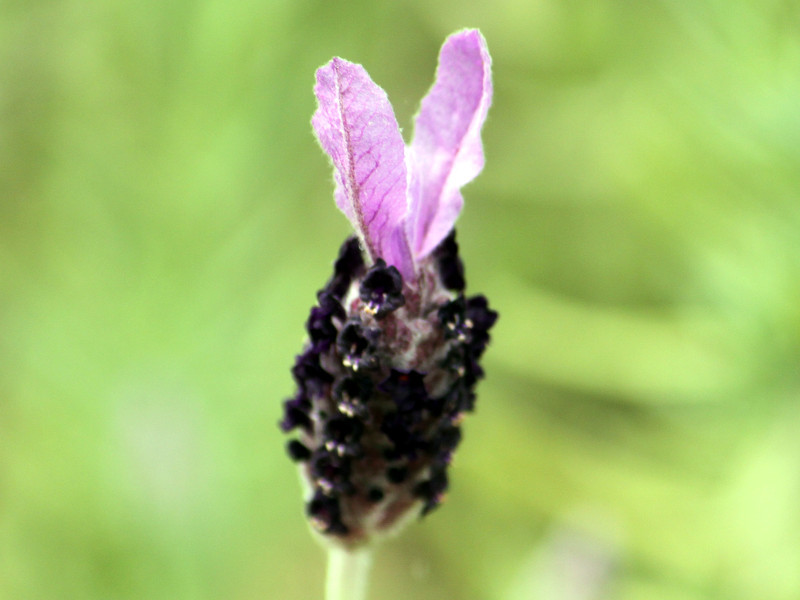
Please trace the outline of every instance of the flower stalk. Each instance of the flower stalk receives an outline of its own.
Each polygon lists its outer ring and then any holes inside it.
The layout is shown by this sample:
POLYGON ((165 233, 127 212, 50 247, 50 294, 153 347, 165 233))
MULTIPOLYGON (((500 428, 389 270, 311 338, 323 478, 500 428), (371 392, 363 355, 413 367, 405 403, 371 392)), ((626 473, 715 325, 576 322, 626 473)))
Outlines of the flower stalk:
POLYGON ((366 548, 361 548, 354 550, 350 550, 335 546, 330 546, 328 550, 328 561, 325 592, 325 600, 365 600, 369 573, 372 562, 372 552, 366 548))

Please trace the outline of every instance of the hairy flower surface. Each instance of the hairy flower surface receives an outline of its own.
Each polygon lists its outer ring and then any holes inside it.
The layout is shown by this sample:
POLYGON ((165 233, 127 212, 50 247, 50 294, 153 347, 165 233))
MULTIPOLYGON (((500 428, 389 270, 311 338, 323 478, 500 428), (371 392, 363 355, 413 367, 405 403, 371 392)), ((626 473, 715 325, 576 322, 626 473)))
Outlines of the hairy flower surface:
POLYGON ((442 47, 435 82, 416 117, 414 139, 406 147, 387 97, 361 66, 336 57, 317 71, 315 91, 319 106, 311 121, 316 135, 334 165, 336 203, 353 225, 357 235, 343 243, 330 280, 320 292, 306 324, 309 338, 292 371, 298 390, 295 397, 286 401, 281 429, 300 433, 287 444, 288 455, 300 463, 303 479, 308 483, 307 514, 314 528, 344 546, 356 546, 397 527, 405 518, 433 510, 441 501, 448 485, 447 468, 461 438, 460 425, 464 413, 474 409, 474 386, 484 373, 478 364, 497 316, 483 296, 464 297, 465 281, 453 227, 463 203, 460 188, 480 173, 484 160, 480 132, 492 99, 491 62, 483 36, 475 29, 452 34, 442 47))

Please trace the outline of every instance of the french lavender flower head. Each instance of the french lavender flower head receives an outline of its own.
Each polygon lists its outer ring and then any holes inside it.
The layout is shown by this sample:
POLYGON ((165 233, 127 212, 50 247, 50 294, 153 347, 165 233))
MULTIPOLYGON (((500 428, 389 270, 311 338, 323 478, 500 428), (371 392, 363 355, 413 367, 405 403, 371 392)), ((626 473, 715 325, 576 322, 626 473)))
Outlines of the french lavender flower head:
POLYGON ((286 401, 282 429, 300 434, 287 445, 290 457, 299 462, 308 490, 306 511, 312 525, 332 541, 350 549, 392 530, 409 517, 427 513, 441 502, 448 485, 447 469, 461 437, 459 425, 464 413, 474 409, 474 386, 484 373, 478 364, 497 316, 483 296, 464 297, 465 283, 453 226, 464 202, 459 189, 479 174, 484 161, 480 132, 492 99, 491 62, 484 38, 476 29, 451 34, 441 49, 435 83, 421 104, 411 145, 406 147, 385 92, 371 80, 363 67, 336 57, 316 72, 315 94, 319 104, 311 122, 321 145, 334 164, 336 203, 353 224, 356 234, 342 245, 332 276, 319 295, 307 322, 308 339, 292 370, 298 389, 295 397, 286 401))

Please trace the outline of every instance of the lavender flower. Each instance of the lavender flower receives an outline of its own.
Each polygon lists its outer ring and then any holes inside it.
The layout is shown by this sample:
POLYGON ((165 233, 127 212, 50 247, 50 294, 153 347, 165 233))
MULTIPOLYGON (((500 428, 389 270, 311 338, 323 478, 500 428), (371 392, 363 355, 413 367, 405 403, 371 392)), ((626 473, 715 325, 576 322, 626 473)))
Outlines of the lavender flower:
POLYGON ((363 67, 336 57, 317 71, 315 93, 319 104, 312 121, 317 137, 334 164, 336 203, 352 223, 357 235, 343 244, 331 278, 320 292, 307 322, 308 340, 292 371, 299 391, 284 405, 283 431, 299 430, 299 438, 288 442, 288 454, 301 464, 303 479, 308 483, 307 514, 314 528, 345 547, 354 547, 396 527, 407 517, 427 513, 439 505, 448 486, 447 469, 461 437, 459 425, 465 413, 474 409, 474 386, 484 373, 478 364, 497 316, 483 296, 464 297, 463 269, 453 227, 463 203, 460 189, 480 172, 484 161, 480 132, 492 98, 490 59, 483 36, 475 29, 451 34, 441 49, 435 83, 421 104, 411 145, 406 148, 385 91, 372 82, 363 67))

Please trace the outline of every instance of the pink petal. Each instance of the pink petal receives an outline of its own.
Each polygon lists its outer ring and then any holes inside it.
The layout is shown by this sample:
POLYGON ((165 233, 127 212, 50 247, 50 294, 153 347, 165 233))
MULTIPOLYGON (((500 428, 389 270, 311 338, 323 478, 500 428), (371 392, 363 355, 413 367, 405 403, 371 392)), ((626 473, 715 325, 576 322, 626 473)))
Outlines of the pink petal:
POLYGON ((391 106, 384 91, 374 83, 361 65, 354 64, 340 58, 334 58, 326 65, 317 70, 315 92, 319 106, 312 118, 312 124, 321 145, 333 162, 336 182, 335 199, 338 206, 349 219, 373 260, 380 257, 398 269, 406 280, 413 278, 414 268, 405 234, 404 221, 408 210, 405 147, 391 106))
POLYGON ((445 238, 454 225, 463 204, 460 188, 474 178, 482 170, 484 159, 480 132, 492 100, 491 61, 484 37, 476 30, 467 30, 451 35, 445 42, 441 51, 434 85, 422 102, 420 111, 416 118, 414 138, 410 148, 411 172, 411 200, 409 221, 407 231, 415 259, 419 260, 428 254, 445 238))

